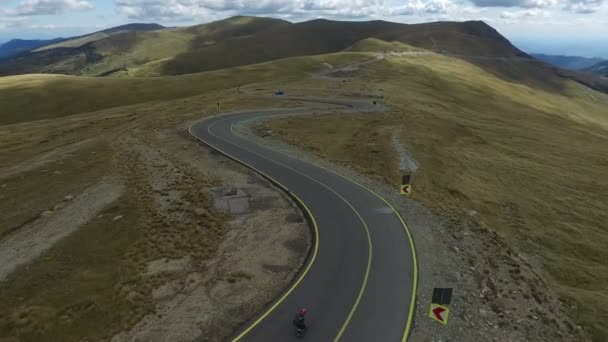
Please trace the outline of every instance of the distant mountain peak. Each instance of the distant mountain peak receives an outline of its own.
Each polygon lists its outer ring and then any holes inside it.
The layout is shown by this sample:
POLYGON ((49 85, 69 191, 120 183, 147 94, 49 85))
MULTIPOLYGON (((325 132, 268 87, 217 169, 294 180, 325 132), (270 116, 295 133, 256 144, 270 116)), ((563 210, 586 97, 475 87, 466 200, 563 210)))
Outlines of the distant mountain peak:
POLYGON ((107 33, 111 33, 119 31, 148 31, 164 29, 167 27, 154 23, 131 23, 114 27, 95 32, 93 33, 102 32, 107 33))
POLYGON ((60 42, 66 39, 62 38, 57 38, 45 40, 43 39, 36 39, 32 40, 24 39, 20 39, 12 39, 5 43, 0 45, 0 59, 4 58, 8 58, 15 55, 35 49, 44 46, 60 42))

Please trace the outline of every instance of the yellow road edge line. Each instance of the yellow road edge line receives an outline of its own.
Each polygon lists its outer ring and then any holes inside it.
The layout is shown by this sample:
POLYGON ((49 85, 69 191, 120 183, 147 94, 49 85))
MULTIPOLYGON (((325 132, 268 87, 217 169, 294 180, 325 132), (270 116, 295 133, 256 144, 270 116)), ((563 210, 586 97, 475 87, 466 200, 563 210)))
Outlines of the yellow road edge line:
POLYGON ((189 134, 197 140, 218 151, 230 158, 257 172, 278 186, 284 191, 294 198, 305 211, 310 218, 314 231, 315 241, 312 255, 307 265, 299 277, 285 293, 261 316, 246 329, 231 341, 236 342, 240 340, 252 330, 292 293, 308 273, 316 259, 319 247, 319 230, 314 216, 310 210, 300 198, 281 183, 265 173, 251 165, 239 160, 233 156, 198 137, 192 132, 192 127, 198 123, 198 121, 189 126, 188 130, 189 134))
MULTIPOLYGON (((358 218, 364 228, 368 242, 368 248, 369 250, 367 263, 362 285, 355 301, 347 317, 334 341, 339 341, 350 322, 362 298, 366 288, 371 268, 372 255, 373 251, 373 247, 368 225, 360 214, 352 204, 341 195, 331 188, 322 182, 303 173, 291 167, 277 161, 273 160, 258 153, 250 150, 245 147, 233 143, 214 135, 214 136, 231 144, 239 147, 249 152, 269 161, 282 166, 307 178, 321 185, 333 193, 348 205, 358 218)), ((247 141, 260 146, 265 147, 242 137, 241 135, 234 131, 232 123, 229 130, 235 135, 242 138, 247 141)))
MULTIPOLYGON (((415 306, 418 282, 418 262, 413 237, 407 225, 401 215, 392 204, 381 195, 358 182, 348 177, 314 162, 308 161, 268 146, 262 146, 276 152, 312 165, 316 166, 343 178, 353 183, 370 192, 390 207, 401 223, 408 238, 412 252, 412 256, 414 265, 414 271, 412 293, 410 304, 409 313, 403 337, 401 342, 406 342, 408 338, 411 328, 415 306)), ((237 135, 245 140, 255 144, 257 143, 233 131, 237 135)))

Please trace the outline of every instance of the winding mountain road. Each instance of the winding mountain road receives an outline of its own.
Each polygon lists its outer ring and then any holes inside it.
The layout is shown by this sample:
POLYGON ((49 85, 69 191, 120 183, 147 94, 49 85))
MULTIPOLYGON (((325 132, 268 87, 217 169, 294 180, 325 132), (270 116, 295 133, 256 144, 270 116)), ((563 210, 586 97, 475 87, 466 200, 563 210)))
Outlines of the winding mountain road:
MULTIPOLYGON (((308 259, 300 274, 287 291, 278 298, 234 336, 234 341, 297 341, 291 321, 300 306, 306 306, 310 313, 306 320, 310 327, 304 339, 310 341, 405 341, 410 329, 415 301, 417 278, 417 263, 412 239, 406 225, 393 207, 380 196, 356 182, 323 167, 313 164, 253 142, 235 132, 233 126, 241 121, 264 118, 275 115, 312 113, 311 108, 294 108, 228 113, 197 122, 190 129, 190 133, 200 141, 262 174, 291 195, 304 210, 313 229, 314 243, 308 259)), ((366 101, 316 98, 307 98, 299 100, 345 106, 345 111, 374 111, 377 107, 366 101)))

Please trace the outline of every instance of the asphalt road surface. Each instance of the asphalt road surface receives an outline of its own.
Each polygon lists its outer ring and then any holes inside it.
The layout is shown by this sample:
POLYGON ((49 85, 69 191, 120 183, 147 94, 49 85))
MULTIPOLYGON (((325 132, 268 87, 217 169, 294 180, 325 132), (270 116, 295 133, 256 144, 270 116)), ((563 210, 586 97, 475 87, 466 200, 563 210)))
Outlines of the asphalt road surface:
MULTIPOLYGON (((307 318, 308 330, 302 339, 310 341, 405 341, 409 332, 414 306, 417 277, 416 259, 411 238, 404 223, 390 204, 374 193, 353 181, 324 168, 263 146, 235 133, 233 126, 240 121, 277 115, 311 113, 309 108, 275 110, 262 110, 224 114, 198 122, 189 129, 191 134, 208 145, 270 178, 290 193, 311 216, 309 220, 316 239, 309 258, 300 275, 288 290, 243 327, 233 338, 239 341, 287 341, 298 340, 291 322, 300 307, 305 306, 309 311, 307 318)), ((367 101, 306 98, 310 101, 349 106, 351 111, 372 111, 378 108, 367 101)))

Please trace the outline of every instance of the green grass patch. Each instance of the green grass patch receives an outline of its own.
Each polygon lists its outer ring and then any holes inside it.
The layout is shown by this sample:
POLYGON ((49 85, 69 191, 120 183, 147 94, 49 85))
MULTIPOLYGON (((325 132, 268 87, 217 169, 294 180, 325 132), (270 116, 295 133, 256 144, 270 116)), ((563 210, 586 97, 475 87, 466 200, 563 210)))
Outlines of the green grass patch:
POLYGON ((374 38, 370 38, 361 40, 345 50, 351 52, 424 52, 429 50, 414 47, 410 45, 400 42, 389 42, 382 40, 374 38))

